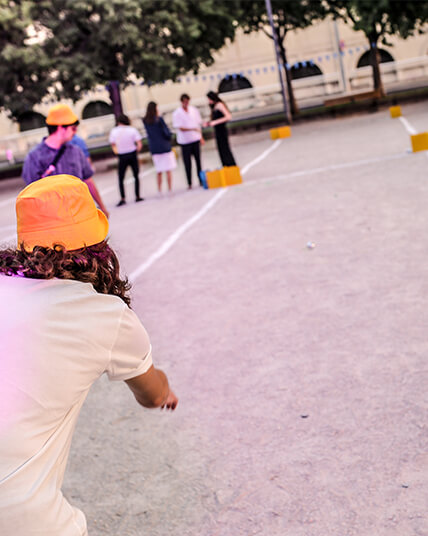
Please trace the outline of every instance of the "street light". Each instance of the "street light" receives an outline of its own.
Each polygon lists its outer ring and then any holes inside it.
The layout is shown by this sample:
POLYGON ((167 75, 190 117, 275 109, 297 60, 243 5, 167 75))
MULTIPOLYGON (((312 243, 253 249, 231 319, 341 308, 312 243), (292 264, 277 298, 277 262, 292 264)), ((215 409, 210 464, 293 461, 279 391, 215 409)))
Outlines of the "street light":
POLYGON ((278 74, 280 82, 284 111, 286 118, 287 124, 291 124, 291 116, 289 110, 283 75, 282 63, 280 57, 279 50, 279 46, 277 36, 274 25, 272 11, 271 0, 265 0, 267 13, 271 27, 274 44, 277 66, 278 74))

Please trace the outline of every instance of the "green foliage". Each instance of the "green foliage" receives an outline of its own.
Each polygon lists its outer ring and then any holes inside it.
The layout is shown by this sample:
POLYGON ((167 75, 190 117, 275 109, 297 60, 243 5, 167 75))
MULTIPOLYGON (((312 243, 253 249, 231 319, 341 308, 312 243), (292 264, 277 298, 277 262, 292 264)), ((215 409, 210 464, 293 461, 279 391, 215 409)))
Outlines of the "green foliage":
MULTIPOLYGON (((290 31, 305 28, 326 16, 327 11, 323 0, 271 0, 273 22, 274 30, 276 34, 281 58, 284 66, 287 64, 287 57, 285 43, 286 34, 290 31)), ((237 14, 237 19, 240 26, 247 33, 255 31, 263 31, 266 35, 272 39, 274 38, 272 32, 264 0, 242 0, 239 4, 239 10, 237 14)), ((287 88, 292 116, 298 113, 298 109, 293 90, 290 72, 286 69, 286 76, 287 88)))
POLYGON ((329 0, 327 3, 332 13, 336 16, 342 17, 346 22, 352 24, 354 30, 364 32, 370 42, 375 43, 380 39, 383 44, 390 45, 387 39, 388 35, 397 35, 404 39, 418 32, 423 34, 424 30, 423 26, 428 21, 428 3, 423 0, 407 0, 403 1, 397 0, 379 0, 375 1, 363 0, 329 0))
POLYGON ((79 99, 84 91, 113 80, 125 85, 137 77, 154 83, 174 78, 190 70, 196 73, 202 64, 209 65, 214 61, 212 53, 223 46, 228 38, 233 40, 236 28, 233 15, 239 2, 232 0, 54 0, 13 1, 0 0, 0 74, 6 85, 0 87, 0 107, 7 109, 15 116, 42 100, 47 93, 59 98, 79 99), (29 32, 34 29, 35 38, 28 40, 29 32))
MULTIPOLYGON (((326 11, 322 0, 271 0, 272 10, 275 28, 279 39, 282 41, 285 37, 288 31, 305 28, 311 25, 315 21, 324 17, 326 11)), ((269 30, 265 30, 269 25, 269 21, 264 0, 241 0, 240 5, 241 9, 239 15, 238 22, 245 32, 249 32, 261 30, 266 32, 269 36, 269 30)))

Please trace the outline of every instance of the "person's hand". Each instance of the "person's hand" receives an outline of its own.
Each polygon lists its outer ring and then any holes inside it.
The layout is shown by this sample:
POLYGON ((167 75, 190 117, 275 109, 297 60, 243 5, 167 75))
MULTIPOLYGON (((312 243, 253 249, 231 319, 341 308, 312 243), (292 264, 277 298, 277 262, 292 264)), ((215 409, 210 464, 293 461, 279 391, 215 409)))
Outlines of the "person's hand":
POLYGON ((205 145, 205 139, 201 136, 200 140, 200 144, 201 146, 205 145))
POLYGON ((203 123, 202 126, 205 128, 210 126, 210 121, 207 121, 203 123))
POLYGON ((165 409, 163 408, 170 409, 171 411, 175 410, 176 407, 178 403, 178 399, 172 390, 169 390, 169 392, 166 400, 162 406, 161 405, 161 409, 165 409))

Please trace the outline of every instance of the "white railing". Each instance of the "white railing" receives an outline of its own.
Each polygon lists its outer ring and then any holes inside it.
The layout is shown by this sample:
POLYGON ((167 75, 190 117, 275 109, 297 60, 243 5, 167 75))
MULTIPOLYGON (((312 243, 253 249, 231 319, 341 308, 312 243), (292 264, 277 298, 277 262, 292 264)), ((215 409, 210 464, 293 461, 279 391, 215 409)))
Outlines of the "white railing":
MULTIPOLYGON (((234 120, 255 117, 277 112, 282 110, 282 100, 279 83, 247 89, 221 94, 230 109, 234 120)), ((382 79, 386 90, 405 89, 428 83, 428 56, 414 58, 381 64, 382 79)), ((293 85, 295 96, 300 108, 321 105, 327 97, 344 94, 340 73, 334 72, 316 76, 294 80, 293 85)), ((13 156, 14 160, 22 160, 29 150, 37 144, 47 133, 46 127, 13 134, 0 138, 0 166, 8 165, 8 157, 13 156)), ((108 145, 108 136, 115 123, 113 114, 81 121, 78 132, 87 142, 90 148, 108 145)), ((372 68, 368 66, 352 70, 347 75, 352 92, 369 90, 373 88, 372 68)), ((145 136, 145 132, 141 120, 146 110, 135 109, 128 112, 134 126, 145 136)), ((199 108, 204 119, 208 119, 210 113, 205 96, 192 99, 192 104, 199 108)), ((159 107, 168 125, 172 124, 172 114, 177 105, 176 101, 159 107)))

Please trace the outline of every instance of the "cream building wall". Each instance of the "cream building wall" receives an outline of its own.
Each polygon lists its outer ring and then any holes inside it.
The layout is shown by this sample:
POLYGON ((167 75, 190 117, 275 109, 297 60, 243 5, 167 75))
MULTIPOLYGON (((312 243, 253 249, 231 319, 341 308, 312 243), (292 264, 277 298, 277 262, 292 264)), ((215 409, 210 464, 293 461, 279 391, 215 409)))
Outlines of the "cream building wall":
MULTIPOLYGON (((133 119, 134 125, 143 131, 140 119, 144 114, 147 103, 151 100, 155 100, 168 123, 181 95, 184 91, 191 95, 193 104, 199 107, 203 116, 208 117, 208 110, 205 96, 208 90, 217 90, 220 81, 226 77, 241 73, 251 84, 253 88, 222 94, 236 119, 271 113, 283 109, 272 41, 262 32, 247 34, 240 32, 234 41, 216 53, 214 64, 208 68, 203 67, 198 75, 189 74, 182 77, 175 83, 169 81, 149 87, 137 80, 121 92, 124 111, 133 119)), ((357 69, 358 60, 369 47, 363 32, 354 32, 350 26, 341 21, 324 20, 306 29, 289 32, 285 41, 288 63, 292 66, 297 62, 313 62, 321 71, 322 75, 292 80, 299 107, 321 105, 328 97, 350 92, 366 91, 372 89, 372 74, 370 66, 357 69), (338 48, 338 38, 343 46, 341 55, 338 48), (341 66, 346 76, 342 76, 341 66)), ((394 62, 382 64, 383 81, 387 90, 428 85, 428 33, 402 40, 394 37, 390 38, 393 47, 383 47, 393 56, 394 62)), ((0 162, 5 161, 10 152, 19 159, 47 133, 45 128, 20 132, 18 123, 10 121, 5 113, 0 113, 0 162)), ((89 146, 104 145, 107 141, 108 132, 114 125, 114 116, 110 115, 82 120, 78 133, 87 140, 89 146)), ((109 104, 109 94, 103 86, 88 93, 76 103, 69 102, 81 119, 84 108, 91 102, 102 101, 109 104)), ((35 106, 34 110, 46 116, 49 107, 53 105, 52 101, 35 106)))

